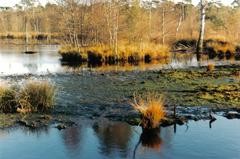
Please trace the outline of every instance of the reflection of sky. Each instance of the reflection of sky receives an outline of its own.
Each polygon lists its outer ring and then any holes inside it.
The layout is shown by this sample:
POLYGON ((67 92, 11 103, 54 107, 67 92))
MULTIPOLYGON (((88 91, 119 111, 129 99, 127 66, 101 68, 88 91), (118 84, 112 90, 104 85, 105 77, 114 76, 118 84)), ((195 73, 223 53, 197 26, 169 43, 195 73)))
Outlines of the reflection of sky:
POLYGON ((59 59, 60 58, 58 54, 57 53, 57 48, 59 47, 53 46, 37 46, 33 49, 39 53, 31 55, 23 54, 22 52, 24 51, 24 47, 16 47, 12 46, 14 47, 6 47, 8 48, 1 47, 0 52, 0 73, 4 75, 19 74, 25 74, 29 73, 34 74, 38 74, 53 73, 57 72, 61 69, 61 65, 59 59))

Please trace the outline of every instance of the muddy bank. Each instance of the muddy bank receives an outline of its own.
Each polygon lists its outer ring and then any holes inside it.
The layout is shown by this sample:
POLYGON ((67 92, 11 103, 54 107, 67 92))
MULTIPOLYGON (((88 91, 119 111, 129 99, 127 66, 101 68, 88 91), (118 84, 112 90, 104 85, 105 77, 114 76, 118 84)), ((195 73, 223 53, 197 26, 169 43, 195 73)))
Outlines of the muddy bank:
MULTIPOLYGON (((104 72, 82 71, 74 73, 56 74, 51 74, 43 76, 30 75, 14 76, 7 76, 1 77, 1 80, 12 84, 23 83, 28 80, 41 79, 46 79, 51 81, 55 84, 57 88, 56 103, 52 115, 82 116, 86 118, 96 119, 99 118, 108 118, 112 120, 120 120, 127 121, 130 123, 136 123, 138 119, 138 115, 136 111, 133 110, 129 103, 131 102, 134 92, 141 94, 143 94, 149 91, 154 91, 163 94, 165 97, 166 108, 171 116, 174 106, 179 111, 180 117, 184 115, 188 119, 199 120, 197 119, 209 118, 209 112, 222 112, 226 113, 230 111, 235 111, 239 112, 240 108, 240 65, 234 65, 232 66, 218 66, 213 72, 208 72, 206 67, 198 68, 172 70, 141 71, 121 72, 104 72), (190 112, 195 109, 195 113, 190 112), (202 109, 205 111, 198 111, 202 109)), ((4 121, 1 118, 1 123, 4 121)))

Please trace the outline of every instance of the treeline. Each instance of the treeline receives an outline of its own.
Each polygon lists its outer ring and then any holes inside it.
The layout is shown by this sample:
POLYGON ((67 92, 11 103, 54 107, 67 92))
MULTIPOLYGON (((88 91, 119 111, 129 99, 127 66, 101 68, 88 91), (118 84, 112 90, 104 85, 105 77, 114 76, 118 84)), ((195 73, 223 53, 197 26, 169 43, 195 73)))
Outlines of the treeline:
MULTIPOLYGON (((155 1, 125 0, 112 0, 108 1, 102 0, 58 0, 56 4, 47 4, 46 6, 34 5, 34 1, 28 0, 29 3, 23 3, 23 0, 21 4, 17 5, 13 8, 5 9, 0 12, 0 17, 1 37, 14 38, 18 35, 23 38, 26 36, 42 34, 46 36, 51 36, 60 37, 66 43, 79 47, 83 46, 108 45, 115 49, 121 44, 138 44, 143 45, 149 43, 153 43, 165 45, 170 44, 180 39, 197 39, 199 30, 199 6, 195 6, 191 4, 191 0, 184 0, 180 3, 174 3, 170 1, 155 1)), ((240 23, 239 19, 240 15, 240 8, 236 7, 217 5, 212 5, 207 8, 206 23, 206 34, 205 38, 219 38, 234 42, 240 42, 240 23)))

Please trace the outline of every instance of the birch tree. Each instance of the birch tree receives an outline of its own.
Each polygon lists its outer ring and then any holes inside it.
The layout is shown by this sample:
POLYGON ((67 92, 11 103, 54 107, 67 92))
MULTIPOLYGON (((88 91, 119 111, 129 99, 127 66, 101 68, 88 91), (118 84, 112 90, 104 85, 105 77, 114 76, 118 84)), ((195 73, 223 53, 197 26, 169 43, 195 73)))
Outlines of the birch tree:
POLYGON ((197 55, 198 59, 200 59, 200 55, 203 51, 203 45, 205 32, 205 28, 206 12, 206 8, 208 4, 207 0, 200 0, 200 22, 199 33, 199 37, 197 43, 197 55))

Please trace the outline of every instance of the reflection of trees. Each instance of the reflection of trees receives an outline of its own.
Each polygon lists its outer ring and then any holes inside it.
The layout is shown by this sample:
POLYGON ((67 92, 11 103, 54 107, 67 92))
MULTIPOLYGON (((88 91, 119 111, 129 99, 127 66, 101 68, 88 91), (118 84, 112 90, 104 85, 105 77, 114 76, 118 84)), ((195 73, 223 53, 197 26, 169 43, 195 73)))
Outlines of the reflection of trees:
POLYGON ((0 130, 0 139, 4 138, 8 135, 7 134, 4 130, 0 130))
POLYGON ((93 128, 95 132, 97 137, 99 138, 100 144, 100 151, 105 155, 112 155, 115 149, 120 149, 121 154, 122 152, 121 157, 122 157, 126 158, 128 153, 128 143, 130 139, 132 134, 130 126, 124 123, 109 123, 103 122, 105 123, 98 123, 94 124, 93 128))
POLYGON ((23 66, 28 69, 30 73, 36 73, 38 70, 38 65, 35 63, 27 63, 29 64, 24 64, 23 66))
POLYGON ((45 126, 36 128, 26 127, 21 127, 21 131, 22 130, 24 134, 29 135, 34 135, 38 137, 40 137, 42 135, 48 135, 49 133, 49 127, 48 126, 45 126))
POLYGON ((81 130, 80 128, 76 126, 71 126, 73 127, 70 127, 63 131, 63 133, 62 137, 64 141, 64 143, 68 149, 72 150, 76 150, 78 149, 81 137, 80 134, 81 136, 80 132, 81 130))

